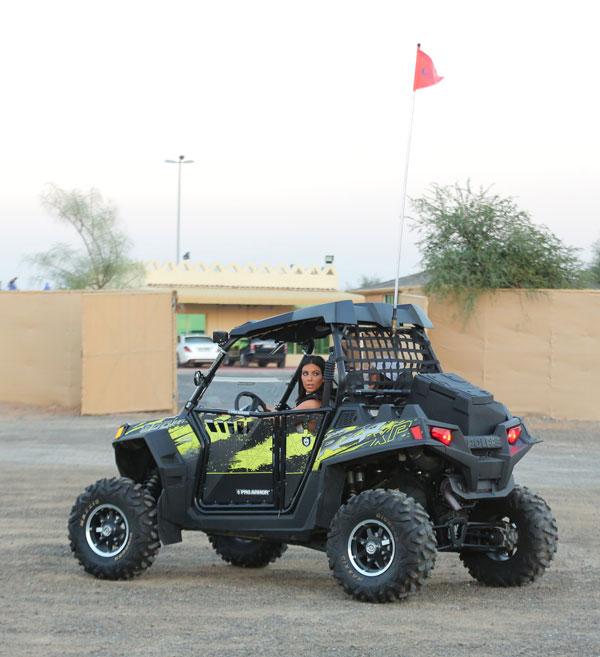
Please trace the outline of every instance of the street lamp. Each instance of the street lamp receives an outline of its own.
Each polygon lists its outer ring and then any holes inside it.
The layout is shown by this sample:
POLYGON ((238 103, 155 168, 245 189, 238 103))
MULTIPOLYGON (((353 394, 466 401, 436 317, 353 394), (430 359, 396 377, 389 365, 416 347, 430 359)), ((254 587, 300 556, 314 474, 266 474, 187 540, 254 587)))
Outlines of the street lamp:
POLYGON ((181 196, 181 165, 195 162, 192 160, 185 160, 185 155, 180 155, 178 160, 165 160, 166 163, 178 164, 178 186, 177 209, 177 233, 176 256, 176 264, 179 264, 180 260, 180 218, 181 196))

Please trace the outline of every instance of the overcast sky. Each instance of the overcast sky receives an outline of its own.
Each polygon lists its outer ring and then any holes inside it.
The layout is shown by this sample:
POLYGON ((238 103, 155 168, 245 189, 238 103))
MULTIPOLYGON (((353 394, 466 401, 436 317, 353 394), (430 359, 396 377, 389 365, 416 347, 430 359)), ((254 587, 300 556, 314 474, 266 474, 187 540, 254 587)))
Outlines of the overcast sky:
MULTIPOLYGON (((440 2, 281 0, 132 2, 22 1, 5 3, 0 11, 0 52, 3 64, 0 139, 0 282, 18 274, 21 287, 29 287, 29 271, 20 258, 62 240, 76 242, 72 234, 55 224, 38 200, 46 182, 80 190, 95 187, 118 206, 123 225, 134 241, 135 258, 166 261, 175 258, 177 167, 163 162, 183 154, 196 163, 184 166, 182 188, 182 250, 205 262, 321 264, 325 254, 334 254, 342 285, 355 283, 363 273, 389 279, 394 275, 401 191, 417 41, 432 58, 443 82, 417 92, 408 195, 420 196, 432 182, 447 184, 468 179, 515 197, 522 208, 589 259, 591 243, 600 237, 600 141, 598 89, 598 19, 593 2, 440 2)), ((414 233, 406 232, 401 274, 419 271, 419 257, 414 233)))

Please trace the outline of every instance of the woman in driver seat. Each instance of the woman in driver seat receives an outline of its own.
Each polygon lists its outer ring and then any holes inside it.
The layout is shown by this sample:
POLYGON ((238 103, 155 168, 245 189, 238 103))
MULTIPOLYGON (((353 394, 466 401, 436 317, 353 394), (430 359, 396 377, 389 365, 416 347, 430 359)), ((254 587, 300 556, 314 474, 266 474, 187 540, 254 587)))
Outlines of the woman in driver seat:
POLYGON ((321 407, 322 402, 325 362, 321 356, 309 355, 304 358, 298 385, 298 397, 296 401, 296 410, 305 409, 316 409, 321 407))

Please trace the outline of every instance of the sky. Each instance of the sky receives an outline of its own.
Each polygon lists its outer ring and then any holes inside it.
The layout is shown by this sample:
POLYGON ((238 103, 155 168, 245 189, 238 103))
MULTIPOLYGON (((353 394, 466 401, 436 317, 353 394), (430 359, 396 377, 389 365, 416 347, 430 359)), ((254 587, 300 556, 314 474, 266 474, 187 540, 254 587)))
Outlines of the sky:
MULTIPOLYGON (((57 224, 39 202, 47 182, 68 189, 96 188, 117 206, 122 225, 133 241, 133 257, 142 260, 174 261, 176 252, 177 166, 164 162, 182 155, 195 161, 182 168, 181 242, 195 262, 322 265, 326 254, 334 254, 341 286, 355 286, 363 275, 389 279, 395 275, 402 192, 417 42, 431 57, 443 81, 416 94, 407 194, 413 198, 424 194, 432 183, 484 185, 501 195, 514 197, 520 207, 589 260, 591 244, 600 237, 600 146, 596 2, 568 2, 407 2, 380 0, 247 0, 144 2, 106 0, 102 3, 56 0, 49 2, 5 2, 0 10, 0 55, 4 64, 0 113, 0 280, 3 286, 15 275, 22 290, 39 287, 23 257, 62 241, 77 244, 76 234, 57 224)), ((400 270, 402 275, 421 270, 417 234, 410 230, 412 209, 408 204, 400 270)))

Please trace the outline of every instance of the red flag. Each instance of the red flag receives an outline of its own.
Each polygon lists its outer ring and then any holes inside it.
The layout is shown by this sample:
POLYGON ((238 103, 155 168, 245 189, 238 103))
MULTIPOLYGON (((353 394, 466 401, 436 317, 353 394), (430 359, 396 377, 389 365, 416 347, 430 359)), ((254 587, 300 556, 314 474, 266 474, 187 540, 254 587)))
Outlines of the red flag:
POLYGON ((434 85, 441 81, 443 77, 438 76, 432 61, 430 57, 421 50, 419 44, 417 51, 413 91, 430 86, 434 85))

